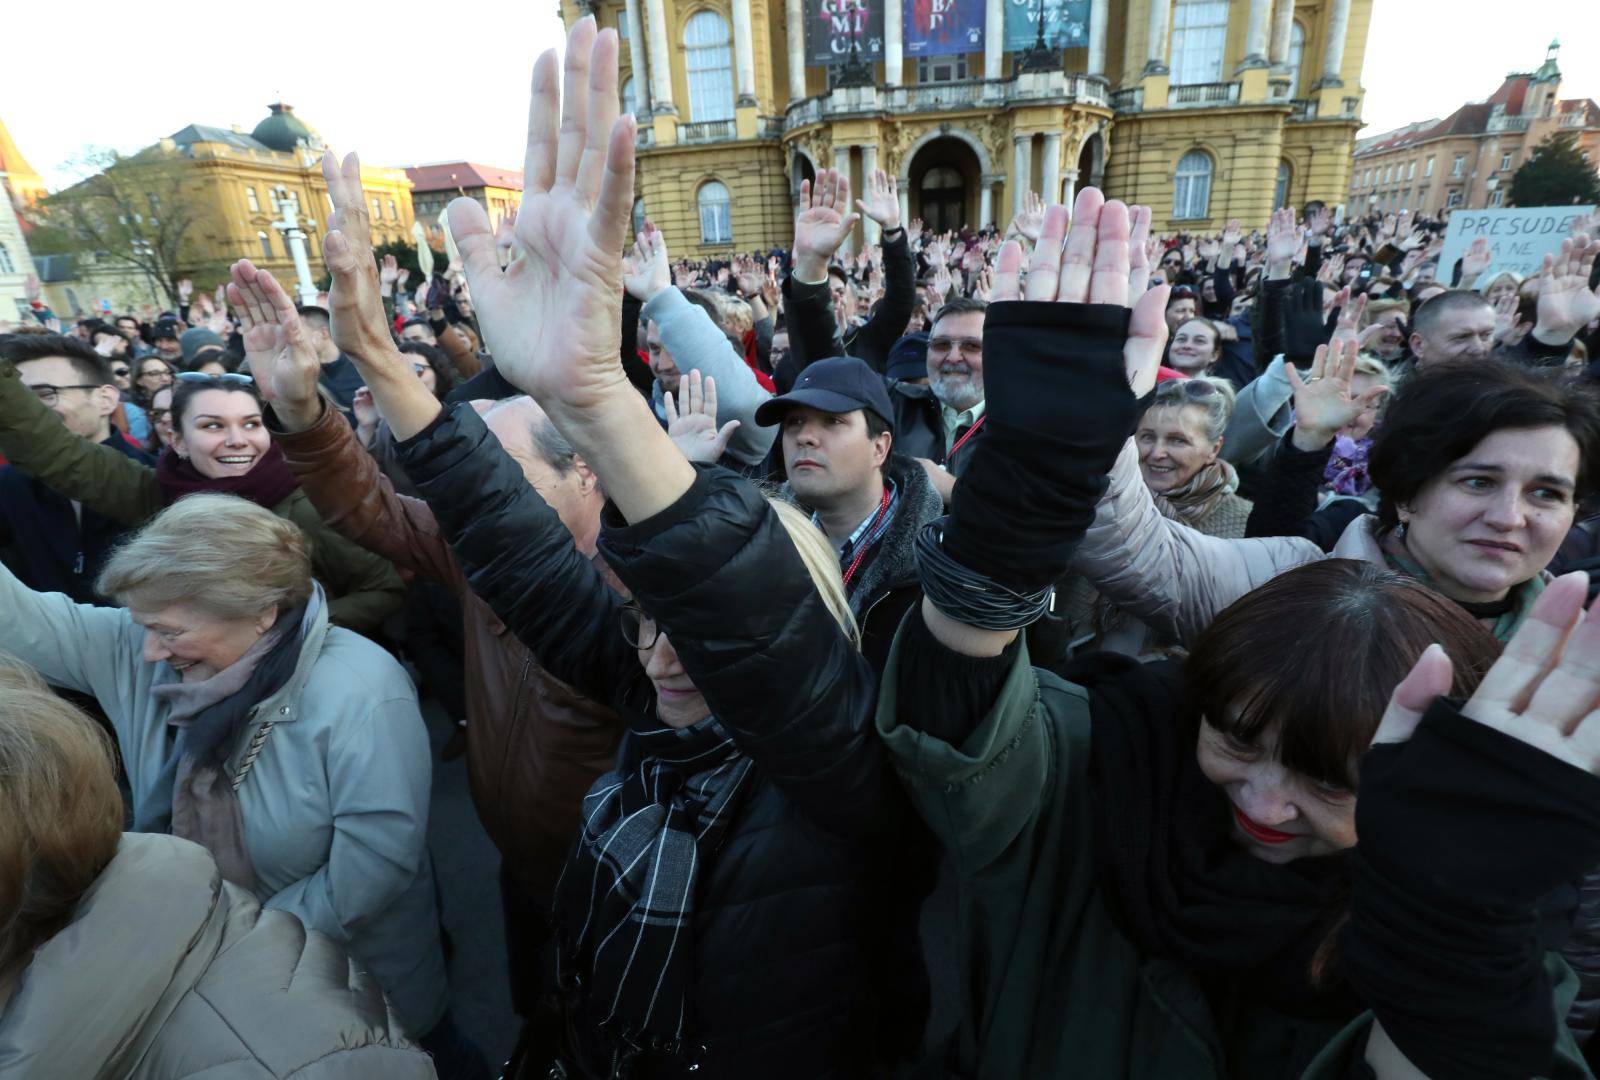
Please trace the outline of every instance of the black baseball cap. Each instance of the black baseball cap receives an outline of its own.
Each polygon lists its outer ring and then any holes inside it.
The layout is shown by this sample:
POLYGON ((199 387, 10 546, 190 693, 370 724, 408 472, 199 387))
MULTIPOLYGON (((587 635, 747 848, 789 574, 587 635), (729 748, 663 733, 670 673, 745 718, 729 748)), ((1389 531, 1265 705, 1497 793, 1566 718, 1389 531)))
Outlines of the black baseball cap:
POLYGON ((800 405, 830 413, 841 414, 861 409, 872 410, 886 424, 892 424, 892 406, 881 376, 862 360, 852 357, 834 357, 815 362, 806 368, 789 393, 768 400, 756 409, 755 420, 761 426, 777 425, 791 406, 800 405))

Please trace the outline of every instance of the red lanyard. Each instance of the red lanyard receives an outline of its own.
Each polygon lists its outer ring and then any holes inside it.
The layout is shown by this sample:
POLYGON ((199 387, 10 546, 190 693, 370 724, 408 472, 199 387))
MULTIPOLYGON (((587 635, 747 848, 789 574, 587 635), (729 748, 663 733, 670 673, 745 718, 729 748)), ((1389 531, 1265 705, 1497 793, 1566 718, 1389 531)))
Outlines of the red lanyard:
POLYGON ((956 454, 966 442, 970 439, 981 429, 987 418, 986 414, 975 422, 959 440, 952 446, 945 459, 947 464, 952 461, 956 454))
POLYGON ((869 540, 889 508, 891 500, 891 491, 886 485, 879 509, 862 535, 862 543, 850 565, 843 574, 843 584, 848 588, 862 561, 870 545, 869 540))

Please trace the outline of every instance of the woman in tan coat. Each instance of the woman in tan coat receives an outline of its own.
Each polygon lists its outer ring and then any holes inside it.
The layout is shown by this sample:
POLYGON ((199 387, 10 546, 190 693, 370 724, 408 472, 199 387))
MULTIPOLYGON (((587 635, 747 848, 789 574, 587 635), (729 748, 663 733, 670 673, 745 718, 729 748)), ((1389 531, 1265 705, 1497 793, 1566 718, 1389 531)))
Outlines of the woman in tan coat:
POLYGON ((293 914, 263 910, 247 892, 224 880, 207 850, 172 836, 121 833, 123 814, 109 741, 91 721, 52 693, 27 669, 8 663, 0 665, 0 857, 0 1075, 19 1080, 72 1077, 76 1080, 172 1080, 203 1075, 209 1080, 315 1075, 333 1080, 422 1080, 436 1076, 429 1058, 406 1042, 378 987, 331 938, 305 930, 293 914))

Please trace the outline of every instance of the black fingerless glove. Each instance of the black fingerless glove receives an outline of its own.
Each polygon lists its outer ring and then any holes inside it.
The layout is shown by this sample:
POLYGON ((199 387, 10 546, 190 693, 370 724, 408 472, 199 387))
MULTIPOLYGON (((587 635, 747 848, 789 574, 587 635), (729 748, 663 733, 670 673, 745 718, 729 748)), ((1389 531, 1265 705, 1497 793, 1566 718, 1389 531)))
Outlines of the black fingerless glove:
POLYGON ((985 430, 956 484, 943 543, 945 553, 970 570, 1018 591, 1042 590, 1059 579, 1092 519, 1110 468, 1137 422, 1140 408, 1127 383, 1123 354, 1130 312, 1121 306, 1007 301, 989 306, 984 327, 985 430))
POLYGON ((1543 954, 1559 942, 1577 901, 1576 881, 1600 860, 1600 779, 1460 714, 1458 705, 1439 699, 1408 742, 1375 746, 1362 759, 1356 817, 1359 845, 1351 855, 1352 887, 1350 917, 1339 934, 1338 950, 1345 975, 1405 1056, 1428 1076, 1474 1078, 1526 1077, 1546 1074, 1556 1044, 1558 1023, 1543 954))
POLYGON ((1325 320, 1323 313, 1322 284, 1314 278, 1308 278, 1294 283, 1289 289, 1284 301, 1284 334, 1283 351, 1288 361, 1300 367, 1307 367, 1313 362, 1316 349, 1331 339, 1333 326, 1325 320))

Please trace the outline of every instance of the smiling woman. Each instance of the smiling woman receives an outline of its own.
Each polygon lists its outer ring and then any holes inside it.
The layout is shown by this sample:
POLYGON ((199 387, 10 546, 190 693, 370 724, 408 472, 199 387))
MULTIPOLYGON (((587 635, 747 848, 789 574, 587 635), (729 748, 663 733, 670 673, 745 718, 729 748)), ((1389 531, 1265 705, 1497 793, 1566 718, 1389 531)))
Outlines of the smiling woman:
POLYGON ((15 364, 0 359, 0 454, 61 494, 126 525, 140 525, 183 496, 205 492, 238 495, 299 526, 310 539, 314 574, 330 594, 329 615, 334 624, 372 632, 399 606, 404 586, 390 564, 343 538, 325 524, 300 488, 263 424, 261 396, 247 376, 184 373, 171 391, 170 419, 171 443, 152 467, 82 436, 67 426, 24 382, 15 364))

